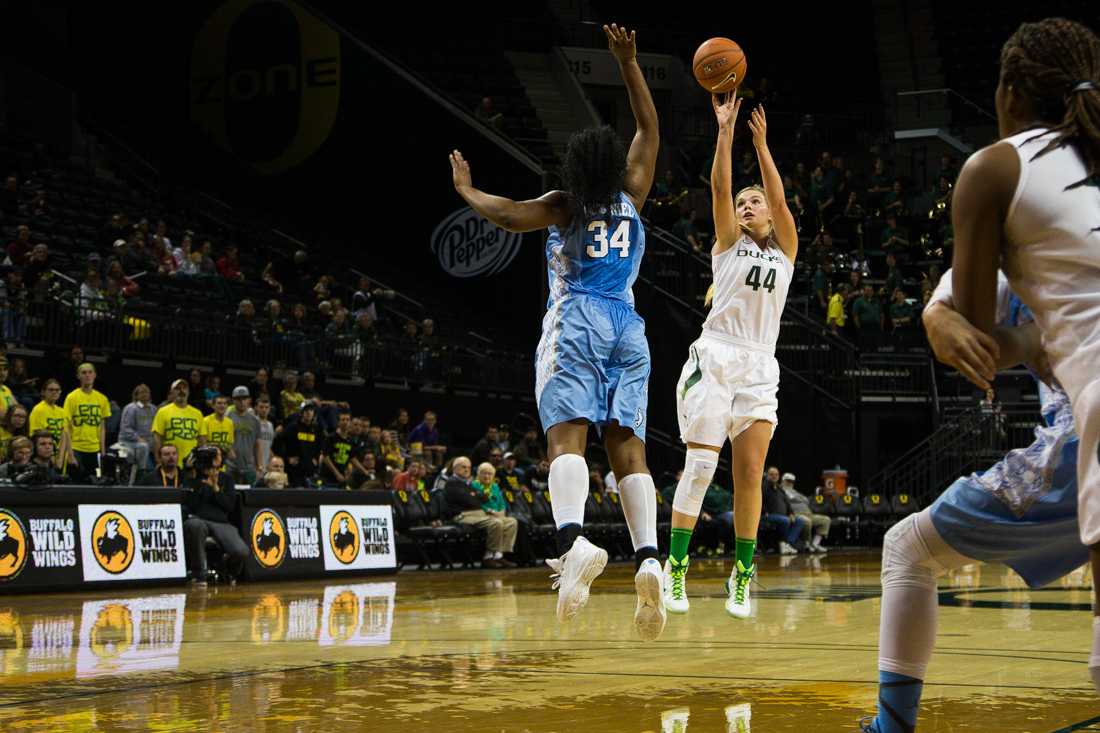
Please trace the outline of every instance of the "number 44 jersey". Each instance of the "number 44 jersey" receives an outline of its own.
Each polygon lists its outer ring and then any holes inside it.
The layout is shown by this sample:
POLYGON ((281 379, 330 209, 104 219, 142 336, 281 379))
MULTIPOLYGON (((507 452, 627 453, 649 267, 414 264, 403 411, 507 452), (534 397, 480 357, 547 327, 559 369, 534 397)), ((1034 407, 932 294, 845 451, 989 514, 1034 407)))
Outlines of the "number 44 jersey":
POLYGON ((731 247, 713 258, 714 292, 711 309, 703 325, 704 332, 712 332, 773 349, 777 341, 781 319, 794 267, 777 245, 771 243, 763 249, 748 236, 744 236, 731 247))
POLYGON ((634 205, 626 195, 620 192, 617 203, 587 219, 579 218, 566 230, 550 227, 546 247, 550 296, 548 307, 571 294, 583 294, 622 301, 632 306, 634 302, 632 288, 638 274, 645 247, 645 236, 641 219, 634 205))

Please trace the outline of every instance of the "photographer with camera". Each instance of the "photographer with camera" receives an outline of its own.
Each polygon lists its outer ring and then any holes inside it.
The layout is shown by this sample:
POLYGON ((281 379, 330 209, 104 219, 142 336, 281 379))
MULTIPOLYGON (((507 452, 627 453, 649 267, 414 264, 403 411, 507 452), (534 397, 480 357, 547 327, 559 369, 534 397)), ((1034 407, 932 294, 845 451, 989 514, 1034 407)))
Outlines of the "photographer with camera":
POLYGON ((208 575, 205 540, 211 536, 228 556, 228 567, 231 583, 235 581, 242 571, 249 552, 237 529, 230 523, 229 515, 236 510, 237 494, 231 479, 220 471, 223 459, 221 449, 216 446, 202 446, 191 450, 188 465, 195 471, 195 476, 186 482, 187 493, 183 503, 187 516, 183 526, 189 556, 192 562, 191 579, 198 585, 205 585, 208 575))
POLYGON ((61 474, 57 470, 54 463, 54 442, 52 434, 47 431, 37 431, 30 437, 20 436, 12 439, 10 448, 12 460, 0 466, 0 480, 6 479, 16 484, 31 485, 46 485, 63 481, 61 474))

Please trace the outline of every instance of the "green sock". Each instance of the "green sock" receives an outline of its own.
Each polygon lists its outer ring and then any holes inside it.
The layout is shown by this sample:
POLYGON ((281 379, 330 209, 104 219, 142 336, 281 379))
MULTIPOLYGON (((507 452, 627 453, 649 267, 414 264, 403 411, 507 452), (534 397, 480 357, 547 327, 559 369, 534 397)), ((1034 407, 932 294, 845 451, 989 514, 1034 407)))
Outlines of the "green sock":
POLYGON ((736 540, 736 559, 741 563, 743 567, 747 569, 752 567, 756 541, 738 538, 736 540))
POLYGON ((670 551, 670 558, 674 560, 678 563, 683 563, 687 557, 691 538, 693 533, 691 529, 672 528, 671 532, 670 551))

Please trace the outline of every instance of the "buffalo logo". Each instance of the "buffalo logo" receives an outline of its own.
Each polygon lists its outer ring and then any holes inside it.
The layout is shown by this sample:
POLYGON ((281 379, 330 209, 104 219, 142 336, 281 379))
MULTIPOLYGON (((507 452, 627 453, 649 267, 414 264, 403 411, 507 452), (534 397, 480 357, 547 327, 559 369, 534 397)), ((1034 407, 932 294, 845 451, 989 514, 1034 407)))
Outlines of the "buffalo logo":
POLYGON ((122 604, 113 604, 103 607, 98 614, 90 632, 90 649, 99 659, 113 659, 123 654, 133 646, 134 638, 134 622, 130 607, 122 604))
POLYGON ((286 552, 286 530, 281 518, 272 510, 264 509, 257 513, 252 521, 250 533, 254 557, 260 565, 266 568, 277 568, 283 560, 286 552))
POLYGON ((222 149, 235 155, 263 174, 273 174, 295 167, 310 158, 327 139, 337 118, 340 98, 340 37, 334 30, 291 0, 260 2, 253 0, 229 0, 211 14, 195 39, 190 68, 190 105, 192 121, 222 149))
POLYGON ((358 629, 359 621, 359 600, 355 593, 350 590, 345 590, 333 599, 329 612, 328 623, 329 633, 332 639, 338 642, 346 641, 354 635, 358 629))
POLYGON ((339 511, 333 517, 330 523, 329 532, 330 543, 332 551, 337 560, 344 564, 351 564, 358 555, 360 547, 360 535, 354 518, 346 511, 339 511))
POLYGON ((0 509, 0 582, 11 580, 18 576, 25 564, 28 555, 27 550, 27 537, 26 532, 21 522, 16 515, 9 511, 0 509))
POLYGON ((507 268, 519 251, 522 235, 501 229, 468 207, 454 212, 443 220, 435 229, 432 235, 432 249, 444 271, 457 278, 489 277, 507 268))
POLYGON ((127 519, 117 511, 108 511, 101 514, 93 524, 92 535, 93 554, 97 562, 106 572, 117 575, 123 573, 130 567, 135 555, 135 544, 133 530, 127 519))
POLYGON ((252 610, 251 638, 253 642, 263 644, 282 640, 285 636, 287 629, 287 607, 277 595, 267 594, 259 599, 252 610))

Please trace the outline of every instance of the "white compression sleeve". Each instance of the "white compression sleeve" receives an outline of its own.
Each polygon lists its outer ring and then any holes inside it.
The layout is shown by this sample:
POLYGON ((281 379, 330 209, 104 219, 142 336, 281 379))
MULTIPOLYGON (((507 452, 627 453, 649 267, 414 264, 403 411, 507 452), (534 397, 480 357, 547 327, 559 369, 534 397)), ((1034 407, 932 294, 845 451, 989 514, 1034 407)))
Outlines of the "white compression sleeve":
POLYGON ((576 454, 561 454, 551 463, 548 481, 553 515, 557 529, 569 524, 577 524, 583 526, 585 504, 588 497, 589 473, 584 457, 576 454))
POLYGON ((656 509, 656 492, 652 475, 637 473, 624 477, 619 483, 619 490, 623 508, 633 546, 636 551, 643 547, 657 548, 656 509))
POLYGON ((677 512, 693 517, 699 516, 706 492, 712 480, 717 466, 718 454, 711 450, 694 448, 687 451, 683 473, 675 492, 673 508, 677 512))

